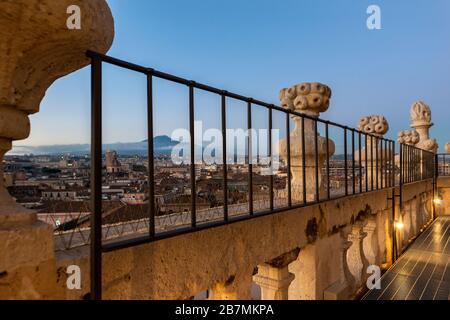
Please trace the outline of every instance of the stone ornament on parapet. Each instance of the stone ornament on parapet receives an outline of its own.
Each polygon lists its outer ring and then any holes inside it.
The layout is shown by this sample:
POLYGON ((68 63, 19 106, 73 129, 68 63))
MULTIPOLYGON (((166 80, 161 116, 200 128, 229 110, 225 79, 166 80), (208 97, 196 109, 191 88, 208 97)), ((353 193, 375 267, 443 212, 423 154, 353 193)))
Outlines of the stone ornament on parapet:
POLYGON ((300 113, 313 117, 318 117, 320 113, 328 110, 330 104, 331 94, 331 89, 325 85, 317 82, 315 83, 303 83, 287 88, 280 89, 279 97, 282 107, 300 113))
POLYGON ((382 137, 388 132, 389 128, 388 122, 387 121, 385 117, 381 115, 370 115, 372 116, 367 116, 360 118, 358 125, 358 130, 365 133, 373 135, 378 137, 382 137))
POLYGON ((355 157, 355 161, 361 161, 366 170, 366 174, 363 178, 364 186, 367 178, 367 185, 371 185, 371 188, 377 186, 382 187, 387 183, 380 173, 382 169, 381 155, 385 154, 387 150, 385 149, 380 141, 389 129, 389 124, 385 117, 381 115, 372 115, 361 117, 358 124, 358 130, 368 135, 364 138, 367 138, 365 147, 361 149, 361 152, 356 152, 355 157), (376 180, 378 177, 378 183, 376 180))
MULTIPOLYGON (((325 160, 328 147, 328 153, 331 158, 335 151, 335 144, 331 139, 327 139, 321 136, 315 131, 316 122, 313 118, 318 118, 321 112, 325 112, 329 108, 331 95, 331 90, 328 86, 315 82, 313 83, 301 83, 288 88, 283 88, 279 93, 280 103, 283 108, 306 115, 312 118, 304 118, 296 115, 291 116, 295 124, 294 128, 290 134, 290 145, 292 182, 292 201, 304 201, 303 188, 306 188, 306 200, 311 201, 315 199, 316 193, 315 184, 316 186, 316 150, 318 155, 319 168, 322 166, 325 160), (317 150, 315 148, 315 142, 317 138, 317 150), (302 134, 304 131, 304 147, 302 134), (305 177, 303 177, 303 170, 305 171, 305 177), (303 161, 305 165, 303 169, 303 161)), ((318 176, 319 196, 322 197, 325 195, 326 176, 320 172, 318 176)), ((287 140, 284 139, 279 142, 280 157, 285 160, 287 159, 287 140)))
MULTIPOLYGON (((114 21, 110 10, 105 0, 79 0, 75 2, 82 12, 83 28, 77 31, 66 29, 65 24, 68 17, 67 8, 73 4, 72 0, 17 0, 13 1, 0 1, 0 37, 3 47, 0 51, 0 162, 2 162, 4 154, 11 149, 12 141, 26 139, 30 134, 30 124, 28 116, 39 111, 40 104, 48 87, 57 79, 83 67, 91 63, 86 54, 87 49, 104 53, 111 47, 114 35, 114 21)), ((30 211, 17 204, 7 191, 3 185, 3 170, 0 169, 0 224, 22 221, 27 223, 35 220, 30 211)))
POLYGON ((449 142, 445 144, 445 151, 446 153, 450 153, 450 143, 449 142))
POLYGON ((437 153, 438 145, 435 139, 430 139, 429 134, 429 129, 433 126, 432 119, 431 110, 429 106, 425 102, 421 101, 417 101, 412 104, 410 112, 411 127, 415 129, 419 135, 419 141, 416 145, 416 147, 435 153, 437 153))
POLYGON ((419 142, 420 138, 418 133, 414 130, 405 130, 399 132, 397 138, 398 143, 407 145, 414 146, 419 142))

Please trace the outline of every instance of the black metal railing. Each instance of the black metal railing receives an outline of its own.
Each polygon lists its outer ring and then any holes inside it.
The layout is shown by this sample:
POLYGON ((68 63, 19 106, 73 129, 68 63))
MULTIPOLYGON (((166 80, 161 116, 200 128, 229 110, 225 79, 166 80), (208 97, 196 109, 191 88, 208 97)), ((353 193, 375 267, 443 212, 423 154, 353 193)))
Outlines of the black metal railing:
POLYGON ((399 174, 400 184, 403 184, 415 182, 427 179, 432 179, 435 175, 435 157, 436 155, 432 152, 421 149, 411 145, 400 144, 399 162, 399 174))
POLYGON ((92 101, 91 220, 91 298, 101 299, 101 253, 150 242, 182 234, 232 223, 357 194, 395 187, 398 170, 401 176, 397 184, 412 182, 433 177, 434 155, 413 147, 400 145, 400 162, 396 165, 394 141, 366 133, 334 122, 308 116, 299 112, 233 93, 97 53, 89 51, 87 55, 91 60, 92 101), (147 80, 148 169, 148 228, 146 233, 111 241, 102 241, 102 67, 103 63, 144 74, 147 80), (154 113, 154 90, 153 81, 156 77, 187 87, 190 142, 190 210, 176 213, 179 222, 172 225, 162 222, 162 217, 155 213, 153 125, 157 117, 154 113), (212 208, 208 211, 198 209, 195 153, 194 142, 195 97, 196 91, 203 91, 220 96, 222 142, 222 179, 223 201, 220 209, 212 208), (246 105, 248 135, 245 165, 247 169, 247 203, 229 203, 229 184, 226 137, 227 121, 227 105, 230 100, 238 100, 246 105), (274 165, 274 144, 272 140, 275 119, 282 119, 287 153, 282 155, 279 170, 269 175, 263 184, 257 185, 255 180, 263 180, 254 171, 258 165, 253 162, 251 130, 255 127, 252 116, 255 107, 267 109, 268 149, 269 167, 274 165), (289 134, 294 123, 301 135, 295 139, 289 134), (263 198, 261 190, 266 190, 263 198), (329 138, 336 143, 329 143, 329 138))
POLYGON ((436 165, 437 175, 440 176, 450 176, 450 154, 437 154, 436 157, 436 165))

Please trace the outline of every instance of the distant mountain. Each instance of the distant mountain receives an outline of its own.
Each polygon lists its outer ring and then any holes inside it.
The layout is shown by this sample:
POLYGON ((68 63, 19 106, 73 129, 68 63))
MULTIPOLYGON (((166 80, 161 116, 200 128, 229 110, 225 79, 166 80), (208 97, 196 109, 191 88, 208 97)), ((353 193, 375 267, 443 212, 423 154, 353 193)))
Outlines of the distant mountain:
MULTIPOLYGON (((90 144, 70 144, 66 145, 54 145, 32 146, 15 146, 8 154, 15 155, 33 154, 38 155, 50 155, 70 153, 71 154, 83 154, 90 153, 90 144)), ((116 150, 119 154, 128 155, 133 154, 146 155, 147 151, 147 147, 148 139, 138 142, 103 144, 103 150, 116 150)), ((173 147, 180 143, 165 135, 161 136, 157 136, 153 138, 154 149, 155 155, 166 155, 170 154, 173 147)))

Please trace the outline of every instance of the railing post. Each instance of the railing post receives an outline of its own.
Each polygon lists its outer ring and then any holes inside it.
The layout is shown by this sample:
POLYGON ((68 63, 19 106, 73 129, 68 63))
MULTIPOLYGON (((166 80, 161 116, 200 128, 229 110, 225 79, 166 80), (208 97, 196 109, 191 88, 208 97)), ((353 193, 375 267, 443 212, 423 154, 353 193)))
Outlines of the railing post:
POLYGON ((195 160, 195 136, 194 131, 195 133, 194 110, 194 82, 189 82, 189 118, 190 140, 190 164, 191 186, 191 227, 194 228, 197 226, 196 215, 196 183, 195 160))
POLYGON ((226 144, 227 144, 226 135, 226 92, 223 92, 221 96, 221 109, 222 143, 222 152, 223 184, 223 192, 224 202, 223 209, 224 221, 228 221, 228 178, 227 173, 228 175, 227 168, 227 151, 226 144))
POLYGON ((91 199, 91 217, 90 222, 91 226, 90 231, 91 239, 90 250, 90 298, 94 300, 98 300, 102 299, 102 279, 101 275, 102 257, 102 245, 101 241, 102 235, 102 185, 102 61, 98 56, 93 56, 91 66, 91 175, 90 179, 91 199))
POLYGON ((148 145, 148 177, 149 199, 148 209, 149 211, 149 233, 150 237, 154 237, 155 233, 155 206, 154 183, 154 155, 153 132, 153 76, 151 70, 147 75, 147 113, 148 145))

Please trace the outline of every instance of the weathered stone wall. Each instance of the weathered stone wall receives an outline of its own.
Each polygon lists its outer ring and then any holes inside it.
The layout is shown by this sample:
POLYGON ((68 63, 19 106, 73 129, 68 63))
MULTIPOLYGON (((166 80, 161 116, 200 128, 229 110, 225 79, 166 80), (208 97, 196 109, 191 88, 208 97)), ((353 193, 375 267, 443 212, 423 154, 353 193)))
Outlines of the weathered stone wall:
MULTIPOLYGON (((379 264, 389 266, 391 262, 392 240, 392 209, 390 199, 391 193, 388 189, 331 201, 324 203, 210 229, 103 254, 103 275, 104 299, 188 299, 200 292, 208 289, 227 286, 227 294, 219 295, 235 298, 250 298, 250 287, 255 267, 293 250, 299 247, 300 253, 297 258, 289 267, 289 271, 296 276, 289 288, 289 299, 323 299, 324 290, 339 279, 338 240, 342 231, 357 223, 364 223, 369 217, 375 217, 379 259, 379 264)), ((424 225, 417 225, 409 229, 418 231, 431 219, 431 181, 405 185, 403 193, 403 204, 401 214, 412 211, 422 218, 413 220, 424 225)), ((79 299, 85 295, 89 288, 88 247, 58 254, 58 268, 62 273, 67 265, 75 264, 82 268, 82 290, 66 290, 66 298, 79 299)), ((61 277, 58 283, 64 289, 66 277, 61 277)), ((404 237, 413 238, 415 234, 411 233, 404 237)), ((353 288, 353 293, 360 288, 353 288)))

